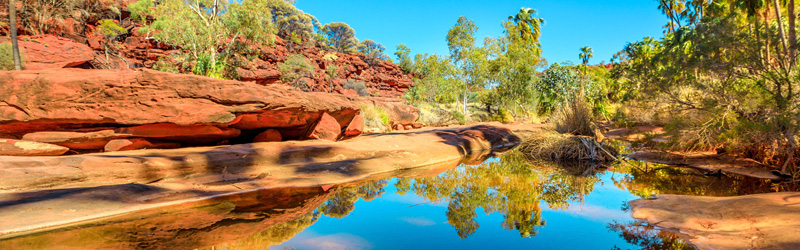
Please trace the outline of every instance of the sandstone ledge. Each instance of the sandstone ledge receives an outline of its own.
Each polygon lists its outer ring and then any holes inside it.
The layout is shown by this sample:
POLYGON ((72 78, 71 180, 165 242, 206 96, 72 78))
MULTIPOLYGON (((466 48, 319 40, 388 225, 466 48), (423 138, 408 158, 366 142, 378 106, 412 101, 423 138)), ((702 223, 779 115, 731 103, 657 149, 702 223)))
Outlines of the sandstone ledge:
POLYGON ((656 199, 650 200, 636 200, 630 202, 634 218, 645 220, 660 227, 676 231, 688 241, 701 249, 800 249, 800 200, 800 193, 794 192, 773 193, 731 197, 703 197, 676 195, 658 195, 656 199))
POLYGON ((496 124, 479 125, 368 135, 341 142, 315 141, 254 143, 229 146, 187 148, 167 150, 146 150, 58 157, 0 157, 0 238, 10 237, 14 233, 61 226, 136 211, 240 192, 271 188, 329 186, 392 174, 413 172, 421 168, 442 171, 456 166, 459 162, 485 158, 494 150, 508 149, 519 144, 519 138, 508 129, 496 124), (69 207, 69 213, 62 213, 65 207, 69 207))

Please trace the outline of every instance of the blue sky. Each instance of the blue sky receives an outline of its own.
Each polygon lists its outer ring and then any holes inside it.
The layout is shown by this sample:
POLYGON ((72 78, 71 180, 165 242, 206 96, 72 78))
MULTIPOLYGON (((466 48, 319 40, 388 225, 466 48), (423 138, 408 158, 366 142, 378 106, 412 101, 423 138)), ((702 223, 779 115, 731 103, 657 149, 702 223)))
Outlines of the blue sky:
POLYGON ((544 56, 549 63, 570 61, 578 63, 579 47, 592 46, 595 56, 589 63, 594 64, 604 61, 608 62, 612 55, 623 48, 626 43, 636 41, 646 36, 661 37, 662 27, 668 20, 658 11, 656 0, 586 0, 514 1, 510 0, 490 1, 466 0, 430 0, 426 1, 410 0, 369 1, 365 0, 296 0, 296 7, 317 17, 322 24, 333 22, 345 22, 355 29, 357 38, 362 39, 371 39, 381 43, 387 48, 387 53, 394 58, 393 53, 397 44, 404 43, 412 50, 412 54, 425 53, 446 55, 448 52, 445 37, 447 32, 455 23, 459 16, 463 15, 474 21, 479 28, 476 36, 481 43, 486 36, 498 37, 502 34, 501 22, 509 16, 517 13, 521 7, 529 7, 537 10, 540 17, 545 19, 541 38, 544 56))

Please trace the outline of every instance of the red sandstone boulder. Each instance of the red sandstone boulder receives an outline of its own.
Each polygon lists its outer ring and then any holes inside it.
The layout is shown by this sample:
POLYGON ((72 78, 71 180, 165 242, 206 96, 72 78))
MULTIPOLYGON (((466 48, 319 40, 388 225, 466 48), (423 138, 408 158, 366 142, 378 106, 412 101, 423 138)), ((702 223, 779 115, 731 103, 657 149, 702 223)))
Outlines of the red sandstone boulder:
POLYGON ((407 130, 412 130, 413 128, 413 126, 411 125, 404 125, 404 129, 407 130))
POLYGON ((253 142, 279 142, 283 140, 282 136, 280 132, 274 129, 267 129, 267 130, 259 134, 254 138, 253 142))
POLYGON ((7 139, 0 139, 0 156, 54 156, 61 155, 69 151, 69 148, 51 144, 36 142, 7 139))
POLYGON ((179 148, 182 144, 171 142, 164 142, 144 139, 138 138, 132 138, 130 139, 118 139, 109 141, 104 147, 104 151, 107 152, 124 151, 144 149, 164 149, 179 148))
MULTIPOLYGON (((41 36, 25 36, 19 37, 19 45, 21 53, 25 56, 25 61, 24 70, 37 70, 55 68, 75 67, 94 59, 94 51, 89 47, 83 44, 77 43, 65 38, 47 35, 41 36)), ((4 37, 0 37, 0 43, 9 41, 9 39, 4 37)))
POLYGON ((361 135, 363 133, 364 129, 365 122, 364 118, 360 115, 356 115, 349 125, 347 127, 344 132, 345 136, 349 136, 349 137, 361 135))
POLYGON ((207 143, 218 142, 226 139, 238 137, 242 131, 234 128, 224 128, 208 125, 188 125, 184 126, 168 123, 162 123, 160 124, 153 124, 131 127, 118 128, 117 131, 123 134, 129 134, 133 137, 152 138, 163 140, 184 142, 191 143, 207 143))
POLYGON ((103 149, 108 142, 115 139, 129 137, 129 134, 120 134, 116 133, 112 130, 101 130, 103 131, 89 132, 54 132, 50 131, 46 132, 37 132, 26 134, 22 137, 22 140, 31 141, 54 144, 74 149, 90 150, 93 149, 103 149))
POLYGON ((341 128, 338 122, 331 116, 324 112, 320 119, 312 128, 307 134, 304 138, 311 139, 320 139, 333 141, 337 140, 341 132, 341 128))
POLYGON ((394 129, 398 131, 402 131, 406 129, 405 128, 402 124, 395 124, 397 125, 393 126, 394 129))
MULTIPOLYGON (((351 98, 339 95, 323 93, 311 93, 288 90, 277 86, 262 86, 254 83, 214 79, 200 76, 167 73, 150 70, 95 70, 73 69, 50 69, 39 71, 0 71, 0 136, 18 138, 27 133, 42 131, 58 131, 104 127, 123 127, 141 125, 167 123, 184 126, 197 125, 207 125, 219 127, 212 134, 223 133, 216 138, 231 138, 235 130, 223 129, 228 126, 239 129, 251 129, 266 128, 302 130, 320 119, 323 113, 329 114, 342 128, 350 122, 360 109, 351 98)), ((177 139, 162 132, 146 138, 171 139, 182 140, 187 138, 182 134, 177 139)), ((194 133, 188 130, 179 133, 194 133)))

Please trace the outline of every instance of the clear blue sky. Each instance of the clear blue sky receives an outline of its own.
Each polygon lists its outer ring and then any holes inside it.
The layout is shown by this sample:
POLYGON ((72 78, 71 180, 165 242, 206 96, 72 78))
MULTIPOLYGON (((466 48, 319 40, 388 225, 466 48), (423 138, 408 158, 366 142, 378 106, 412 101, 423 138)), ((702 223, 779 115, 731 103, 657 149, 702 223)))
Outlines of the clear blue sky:
POLYGON ((425 53, 446 55, 448 52, 445 37, 447 32, 455 23, 459 16, 464 15, 478 25, 477 39, 481 44, 485 36, 499 37, 502 33, 501 23, 509 16, 517 13, 521 7, 529 7, 537 10, 540 17, 545 19, 546 24, 542 27, 542 38, 543 54, 549 63, 570 61, 578 63, 579 47, 592 46, 595 56, 589 63, 594 64, 604 61, 608 62, 612 55, 623 48, 626 43, 637 41, 646 36, 661 37, 662 27, 668 20, 658 11, 656 0, 563 0, 515 1, 509 0, 489 1, 467 0, 379 0, 375 1, 359 0, 296 0, 296 7, 317 17, 322 24, 334 22, 345 22, 355 29, 357 38, 362 39, 371 39, 381 43, 387 48, 386 53, 394 58, 393 53, 397 44, 404 43, 412 50, 412 54, 425 53))

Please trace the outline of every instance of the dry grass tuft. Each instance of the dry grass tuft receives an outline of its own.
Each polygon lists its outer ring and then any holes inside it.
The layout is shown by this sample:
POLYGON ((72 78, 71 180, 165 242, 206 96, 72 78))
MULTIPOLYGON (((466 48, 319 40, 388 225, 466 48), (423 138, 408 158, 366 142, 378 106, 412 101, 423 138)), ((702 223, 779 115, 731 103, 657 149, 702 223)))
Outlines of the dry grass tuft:
POLYGON ((593 113, 591 108, 582 96, 575 96, 557 108, 552 117, 552 121, 555 126, 555 130, 560 133, 568 133, 576 135, 595 136, 595 126, 593 122, 593 113))
POLYGON ((590 137, 584 136, 575 136, 567 134, 563 134, 550 130, 546 130, 539 133, 533 134, 520 144, 519 151, 532 158, 536 159, 557 161, 568 160, 580 160, 602 162, 615 161, 618 154, 615 148, 600 143, 590 137))

